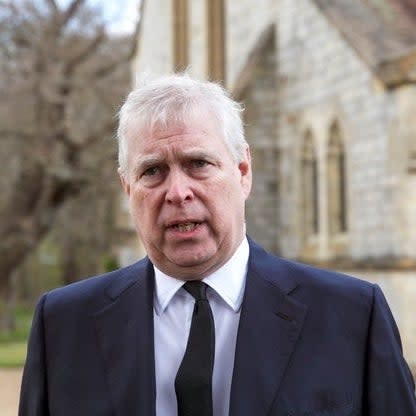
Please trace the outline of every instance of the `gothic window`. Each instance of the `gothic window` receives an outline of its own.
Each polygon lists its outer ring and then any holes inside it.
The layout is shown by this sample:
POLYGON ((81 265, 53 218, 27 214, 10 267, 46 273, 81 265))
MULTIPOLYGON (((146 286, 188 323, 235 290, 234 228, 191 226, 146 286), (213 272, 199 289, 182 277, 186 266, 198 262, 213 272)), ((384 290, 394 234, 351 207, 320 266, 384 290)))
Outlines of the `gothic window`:
POLYGON ((416 174, 416 143, 415 145, 416 138, 413 139, 415 139, 412 143, 413 147, 412 148, 410 144, 409 147, 408 166, 408 173, 411 174, 416 174))
POLYGON ((301 187, 302 205, 303 231, 306 238, 319 232, 319 206, 318 202, 319 198, 318 179, 318 163, 316 150, 314 140, 311 133, 307 132, 304 137, 301 156, 301 177, 302 183, 301 187))
POLYGON ((207 20, 207 24, 208 36, 207 40, 208 46, 208 79, 216 81, 221 81, 225 84, 225 4, 225 0, 206 0, 207 20))
POLYGON ((189 41, 188 26, 189 21, 188 16, 189 11, 188 8, 188 0, 173 0, 173 64, 174 71, 183 71, 189 65, 188 52, 188 45, 189 41))
POLYGON ((345 149, 338 123, 334 123, 330 129, 330 134, 328 143, 327 158, 327 175, 328 197, 328 217, 329 234, 334 235, 346 232, 348 227, 347 220, 346 182, 346 166, 345 149))

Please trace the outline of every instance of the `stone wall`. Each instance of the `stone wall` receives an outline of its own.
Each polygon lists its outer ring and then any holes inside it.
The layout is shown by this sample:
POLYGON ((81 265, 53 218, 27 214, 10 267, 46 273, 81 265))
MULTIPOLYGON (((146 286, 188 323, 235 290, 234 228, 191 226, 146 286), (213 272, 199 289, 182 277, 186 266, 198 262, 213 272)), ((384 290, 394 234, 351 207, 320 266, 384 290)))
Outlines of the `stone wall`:
MULTIPOLYGON (((298 165, 298 140, 304 130, 309 127, 318 143, 318 152, 321 163, 320 175, 323 183, 326 174, 324 161, 330 125, 334 120, 338 121, 347 144, 347 165, 349 228, 348 235, 348 254, 353 258, 389 255, 394 251, 390 236, 395 233, 391 219, 394 215, 391 198, 386 198, 386 189, 388 178, 386 170, 388 133, 394 113, 393 100, 376 83, 369 70, 329 22, 309 0, 297 1, 295 6, 282 10, 278 20, 279 36, 279 102, 281 118, 279 124, 279 142, 282 158, 290 161, 280 167, 281 180, 287 183, 285 194, 281 195, 285 209, 281 210, 282 228, 286 231, 282 236, 282 253, 295 258, 300 251, 299 210, 293 209, 299 206, 298 165)), ((325 186, 321 186, 319 198, 321 208, 319 244, 319 259, 330 258, 328 239, 326 196, 325 186)))
MULTIPOLYGON (((338 29, 311 0, 227 0, 226 5, 226 21, 227 85, 233 91, 251 58, 259 38, 269 25, 274 25, 274 53, 268 57, 264 56, 253 68, 245 93, 241 98, 246 101, 249 123, 247 131, 255 159, 261 159, 262 147, 273 148, 273 158, 269 152, 262 171, 258 171, 252 200, 248 210, 250 228, 262 244, 288 257, 299 258, 303 254, 302 211, 300 177, 300 143, 305 131, 310 131, 316 142, 319 165, 319 232, 314 238, 313 260, 326 261, 341 255, 352 262, 379 259, 396 260, 416 263, 416 233, 411 231, 416 227, 416 186, 415 173, 400 168, 408 154, 416 153, 409 145, 416 133, 416 122, 413 116, 416 99, 415 87, 404 87, 394 90, 386 90, 338 29), (326 152, 330 126, 335 120, 338 124, 346 146, 348 232, 336 237, 338 241, 330 241, 328 209, 326 152), (259 68, 269 59, 276 73, 272 76, 275 89, 264 87, 271 78, 270 73, 259 68), (269 209, 278 217, 275 221, 265 220, 265 202, 278 205, 269 209), (264 231, 267 223, 276 226, 273 238, 271 230, 264 231), (272 94, 276 109, 272 111, 269 104, 272 94), (269 177, 275 173, 276 179, 269 177)), ((146 3, 140 47, 140 56, 135 65, 135 71, 147 70, 153 73, 172 73, 172 0, 155 0, 146 3)), ((189 39, 190 73, 203 79, 207 73, 207 35, 206 0, 189 1, 189 39)), ((408 164, 415 165, 416 155, 408 164)))
MULTIPOLYGON (((246 104, 247 138, 252 148, 255 174, 253 193, 247 207, 249 232, 261 243, 287 257, 298 258, 302 252, 302 235, 299 154, 302 135, 309 129, 316 141, 321 185, 326 183, 327 174, 325 160, 330 126, 336 120, 346 145, 348 232, 342 236, 346 256, 351 263, 361 261, 363 265, 375 259, 386 262, 400 258, 409 271, 376 273, 361 270, 351 273, 382 285, 402 333, 405 354, 411 364, 416 368, 416 331, 414 315, 416 294, 416 272, 410 270, 416 258, 416 86, 387 90, 337 28, 311 0, 226 0, 226 27, 227 86, 233 91, 241 81, 241 74, 245 73, 245 88, 240 97, 246 104), (258 40, 271 24, 274 28, 274 44, 257 51, 258 40), (250 66, 254 52, 261 58, 250 66)), ((135 65, 135 71, 147 70, 157 74, 172 72, 172 31, 171 0, 153 0, 146 3, 139 57, 135 65)), ((190 1, 190 73, 203 79, 207 73, 207 51, 206 2, 202 0, 190 1)), ((326 186, 319 186, 320 230, 316 238, 315 262, 335 261, 329 234, 326 186)))
MULTIPOLYGON (((397 124, 401 111, 395 96, 400 93, 386 90, 338 30, 310 0, 259 1, 254 8, 252 0, 229 0, 227 4, 227 17, 228 85, 231 90, 239 83, 239 77, 256 47, 256 42, 270 22, 274 24, 276 44, 275 61, 276 99, 279 112, 275 112, 276 119, 267 121, 276 129, 268 138, 275 141, 275 153, 280 159, 269 160, 263 170, 270 172, 275 171, 279 195, 271 195, 270 199, 279 204, 275 211, 279 216, 275 230, 279 242, 273 245, 285 256, 299 258, 303 250, 302 236, 299 152, 300 140, 307 129, 311 130, 317 145, 320 181, 319 193, 320 231, 316 238, 316 260, 327 260, 339 255, 339 251, 332 248, 342 246, 343 256, 355 261, 370 259, 394 259, 416 255, 414 248, 415 233, 410 233, 408 226, 416 216, 411 214, 413 203, 403 203, 403 188, 409 195, 416 194, 415 182, 404 175, 395 180, 391 170, 390 146, 393 126, 397 124), (329 239, 328 223, 326 153, 330 126, 335 120, 339 125, 346 145, 348 233, 337 237, 335 243, 329 239)), ((258 64, 252 71, 252 84, 255 88, 241 97, 250 111, 252 101, 256 102, 257 118, 251 114, 246 115, 250 120, 247 130, 251 146, 262 146, 266 114, 273 117, 268 111, 270 91, 259 87, 258 83, 267 82, 267 76, 259 73, 258 64), (264 110, 259 108, 264 102, 264 110)), ((254 234, 259 235, 260 242, 271 248, 270 233, 263 232, 264 206, 253 196, 249 209, 248 224, 259 224, 254 234)), ((256 188, 263 187, 264 196, 268 179, 263 179, 263 172, 259 171, 256 188)), ((396 146, 400 147, 405 135, 393 133, 396 146)), ((271 187, 270 193, 277 191, 277 187, 271 187)))
POLYGON ((208 46, 207 37, 207 27, 206 4, 206 0, 193 0, 190 9, 190 14, 191 18, 190 25, 191 30, 190 47, 190 61, 189 72, 195 77, 202 79, 206 78, 208 61, 208 54, 207 50, 208 46))
POLYGON ((142 27, 139 43, 139 54, 133 63, 133 74, 135 78, 145 72, 153 75, 164 74, 172 72, 173 60, 173 41, 172 32, 173 28, 172 7, 172 0, 153 0, 146 1, 144 5, 142 27))
POLYGON ((252 191, 247 203, 247 231, 253 238, 262 243, 264 247, 273 252, 279 252, 278 242, 279 238, 278 226, 279 194, 278 172, 277 170, 278 162, 276 125, 277 119, 276 59, 276 54, 274 36, 268 40, 262 53, 262 57, 256 66, 252 80, 245 90, 242 97, 245 107, 244 118, 247 140, 250 146, 254 173, 252 191))
POLYGON ((276 18, 279 1, 271 0, 241 0, 226 0, 226 20, 227 28, 226 32, 227 44, 227 54, 226 58, 227 62, 227 86, 232 90, 238 78, 246 63, 248 57, 265 27, 274 22, 276 18))
MULTIPOLYGON (((320 160, 324 162, 330 124, 337 119, 347 144, 347 174, 349 225, 347 253, 353 260, 380 257, 392 258, 410 254, 408 248, 414 238, 407 234, 409 230, 396 222, 399 215, 397 204, 401 205, 402 221, 410 221, 409 203, 405 203, 406 209, 397 200, 405 201, 404 195, 397 192, 400 187, 405 186, 410 194, 415 193, 414 182, 402 176, 400 183, 393 181, 389 166, 390 162, 389 145, 392 127, 399 117, 401 109, 396 104, 395 93, 385 90, 332 24, 320 12, 311 1, 299 0, 292 3, 290 7, 281 6, 276 25, 278 32, 278 83, 280 118, 279 123, 279 145, 282 160, 280 174, 282 189, 281 229, 282 253, 296 258, 301 250, 299 226, 299 188, 298 168, 299 151, 297 146, 299 139, 306 128, 311 129, 317 141, 320 160)), ((327 198, 325 186, 320 186, 321 233, 318 237, 320 259, 330 258, 327 224, 328 213, 325 204, 327 198)), ((393 138, 398 147, 405 145, 403 135, 397 133, 393 138)), ((320 174, 324 185, 325 165, 321 163, 320 174)))

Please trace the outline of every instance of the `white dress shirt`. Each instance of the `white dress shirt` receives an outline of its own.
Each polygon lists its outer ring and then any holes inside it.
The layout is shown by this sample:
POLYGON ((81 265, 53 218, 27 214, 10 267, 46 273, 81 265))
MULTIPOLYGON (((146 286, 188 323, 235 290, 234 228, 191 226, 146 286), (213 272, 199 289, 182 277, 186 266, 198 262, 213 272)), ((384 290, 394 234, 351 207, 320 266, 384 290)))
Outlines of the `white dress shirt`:
MULTIPOLYGON (((178 369, 184 355, 189 334, 195 299, 182 288, 184 281, 167 276, 155 267, 154 327, 156 393, 156 416, 177 416, 177 405, 174 382, 178 369)), ((203 279, 208 286, 207 295, 213 314, 215 326, 215 355, 213 373, 213 416, 228 416, 229 411, 230 395, 237 333, 241 308, 244 292, 249 250, 247 239, 245 238, 230 260, 214 273, 203 279)))

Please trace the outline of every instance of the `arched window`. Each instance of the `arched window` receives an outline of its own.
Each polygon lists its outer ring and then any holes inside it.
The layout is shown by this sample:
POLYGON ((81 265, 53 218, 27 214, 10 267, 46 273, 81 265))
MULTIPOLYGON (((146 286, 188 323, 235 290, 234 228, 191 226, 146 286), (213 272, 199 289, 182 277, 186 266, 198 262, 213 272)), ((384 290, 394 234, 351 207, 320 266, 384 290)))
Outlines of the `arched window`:
POLYGON ((208 52, 208 79, 216 81, 221 81, 225 84, 225 7, 224 0, 206 0, 207 22, 208 38, 207 36, 208 52))
POLYGON ((319 233, 319 208, 318 203, 319 199, 318 174, 318 163, 315 145, 312 134, 309 130, 304 137, 301 153, 301 177, 302 183, 301 187, 303 230, 305 238, 319 233))
POLYGON ((188 6, 188 0, 173 0, 173 68, 175 72, 182 71, 188 66, 189 62, 188 52, 189 38, 188 29, 189 21, 188 17, 189 13, 188 6))
POLYGON ((407 169, 409 174, 416 174, 416 146, 415 141, 416 143, 416 137, 412 135, 411 140, 409 137, 409 146, 408 165, 407 169))
POLYGON ((327 172, 328 200, 328 217, 329 234, 334 235, 346 232, 348 227, 347 220, 346 179, 346 163, 344 143, 342 137, 339 127, 337 123, 333 123, 330 129, 330 134, 328 143, 327 160, 328 171, 327 172))

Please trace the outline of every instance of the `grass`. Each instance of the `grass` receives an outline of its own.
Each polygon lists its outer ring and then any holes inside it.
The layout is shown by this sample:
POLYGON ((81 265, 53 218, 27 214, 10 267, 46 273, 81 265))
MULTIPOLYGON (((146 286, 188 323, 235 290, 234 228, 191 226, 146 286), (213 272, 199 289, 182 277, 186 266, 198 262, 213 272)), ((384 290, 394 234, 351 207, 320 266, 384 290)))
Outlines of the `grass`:
POLYGON ((6 343, 0 343, 0 368, 15 368, 22 367, 24 363, 26 356, 26 342, 10 342, 6 343))
POLYGON ((4 332, 0 332, 0 368, 14 368, 23 366, 26 356, 26 349, 32 318, 33 310, 30 308, 19 306, 16 311, 16 328, 12 331, 4 332))

